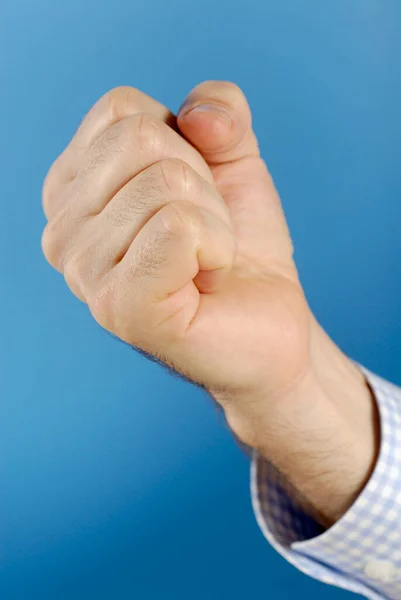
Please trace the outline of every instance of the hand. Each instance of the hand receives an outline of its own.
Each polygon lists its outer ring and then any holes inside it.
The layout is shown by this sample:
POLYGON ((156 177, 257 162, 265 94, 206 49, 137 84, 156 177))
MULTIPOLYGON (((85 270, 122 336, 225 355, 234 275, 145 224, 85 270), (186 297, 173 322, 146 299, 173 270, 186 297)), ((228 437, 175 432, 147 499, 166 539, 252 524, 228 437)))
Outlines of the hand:
POLYGON ((301 288, 293 258, 292 243, 274 184, 261 157, 251 125, 251 113, 243 94, 233 83, 205 82, 193 90, 176 118, 167 108, 133 88, 119 88, 107 94, 92 108, 68 147, 53 165, 44 183, 43 202, 48 222, 43 234, 42 247, 49 262, 63 274, 70 289, 87 304, 98 323, 128 343, 139 347, 203 386, 219 401, 234 432, 245 442, 257 448, 278 467, 322 515, 322 521, 334 520, 346 510, 370 473, 376 454, 374 405, 362 375, 329 340, 312 315, 301 288))

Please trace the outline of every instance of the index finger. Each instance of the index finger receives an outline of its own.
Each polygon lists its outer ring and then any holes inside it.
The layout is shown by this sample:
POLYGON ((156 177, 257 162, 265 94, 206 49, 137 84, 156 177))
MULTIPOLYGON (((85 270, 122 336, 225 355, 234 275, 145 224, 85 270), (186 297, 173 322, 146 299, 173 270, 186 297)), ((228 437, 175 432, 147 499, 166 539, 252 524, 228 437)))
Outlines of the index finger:
POLYGON ((137 89, 127 86, 122 86, 111 90, 102 97, 97 102, 86 115, 67 149, 74 153, 76 157, 81 153, 85 153, 88 148, 94 141, 102 133, 113 124, 129 116, 131 116, 139 112, 145 112, 153 115, 176 130, 176 117, 169 109, 151 97, 137 89))
POLYGON ((121 86, 111 90, 101 97, 89 111, 84 118, 68 146, 53 163, 46 177, 43 187, 43 194, 58 194, 61 188, 75 177, 81 162, 87 150, 102 133, 112 125, 125 118, 140 112, 150 113, 177 131, 175 115, 165 106, 139 90, 128 86, 121 86))

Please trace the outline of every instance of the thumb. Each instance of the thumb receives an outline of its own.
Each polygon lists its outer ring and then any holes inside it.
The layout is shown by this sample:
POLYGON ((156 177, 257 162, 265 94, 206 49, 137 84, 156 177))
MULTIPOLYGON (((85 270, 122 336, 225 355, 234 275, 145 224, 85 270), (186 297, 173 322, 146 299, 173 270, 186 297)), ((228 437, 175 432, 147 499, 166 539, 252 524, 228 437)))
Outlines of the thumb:
POLYGON ((293 249, 286 221, 274 183, 266 166, 260 155, 257 139, 253 130, 251 111, 244 93, 235 83, 216 81, 208 81, 200 84, 192 90, 180 108, 177 117, 177 124, 181 133, 200 153, 211 168, 218 191, 230 209, 238 242, 238 253, 257 258, 263 257, 264 263, 270 258, 274 264, 278 262, 290 265, 291 273, 293 269, 292 255, 293 249))
POLYGON ((177 124, 181 132, 191 144, 197 148, 208 164, 212 166, 252 156, 259 157, 259 149, 256 137, 252 129, 252 121, 251 112, 245 96, 241 89, 234 83, 222 81, 206 81, 195 87, 190 93, 178 111, 177 124))

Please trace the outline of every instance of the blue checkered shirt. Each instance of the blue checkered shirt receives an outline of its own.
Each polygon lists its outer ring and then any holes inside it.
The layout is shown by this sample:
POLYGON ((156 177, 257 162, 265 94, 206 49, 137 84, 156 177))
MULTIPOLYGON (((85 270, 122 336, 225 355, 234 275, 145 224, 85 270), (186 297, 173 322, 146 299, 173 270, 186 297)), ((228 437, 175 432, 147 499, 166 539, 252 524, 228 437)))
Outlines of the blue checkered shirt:
POLYGON ((252 465, 251 478, 252 501, 256 517, 262 532, 275 549, 299 570, 316 579, 363 595, 372 600, 386 599, 401 600, 401 389, 362 368, 375 394, 380 416, 381 436, 379 457, 372 476, 352 507, 335 525, 325 531, 307 514, 295 492, 283 479, 273 466, 255 452, 252 465))

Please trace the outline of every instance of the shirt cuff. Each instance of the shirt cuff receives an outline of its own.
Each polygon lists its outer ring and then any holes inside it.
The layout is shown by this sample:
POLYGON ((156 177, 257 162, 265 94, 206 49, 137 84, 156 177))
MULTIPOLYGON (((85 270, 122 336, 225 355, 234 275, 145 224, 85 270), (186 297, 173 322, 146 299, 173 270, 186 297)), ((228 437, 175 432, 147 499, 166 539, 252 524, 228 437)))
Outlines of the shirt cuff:
POLYGON ((323 529, 305 508, 294 489, 285 481, 272 465, 254 451, 251 472, 251 487, 253 508, 259 525, 266 538, 277 551, 302 572, 320 581, 364 595, 373 600, 384 599, 401 600, 401 389, 361 367, 372 389, 377 402, 380 420, 381 440, 378 460, 370 479, 353 505, 339 521, 327 530, 323 529))

